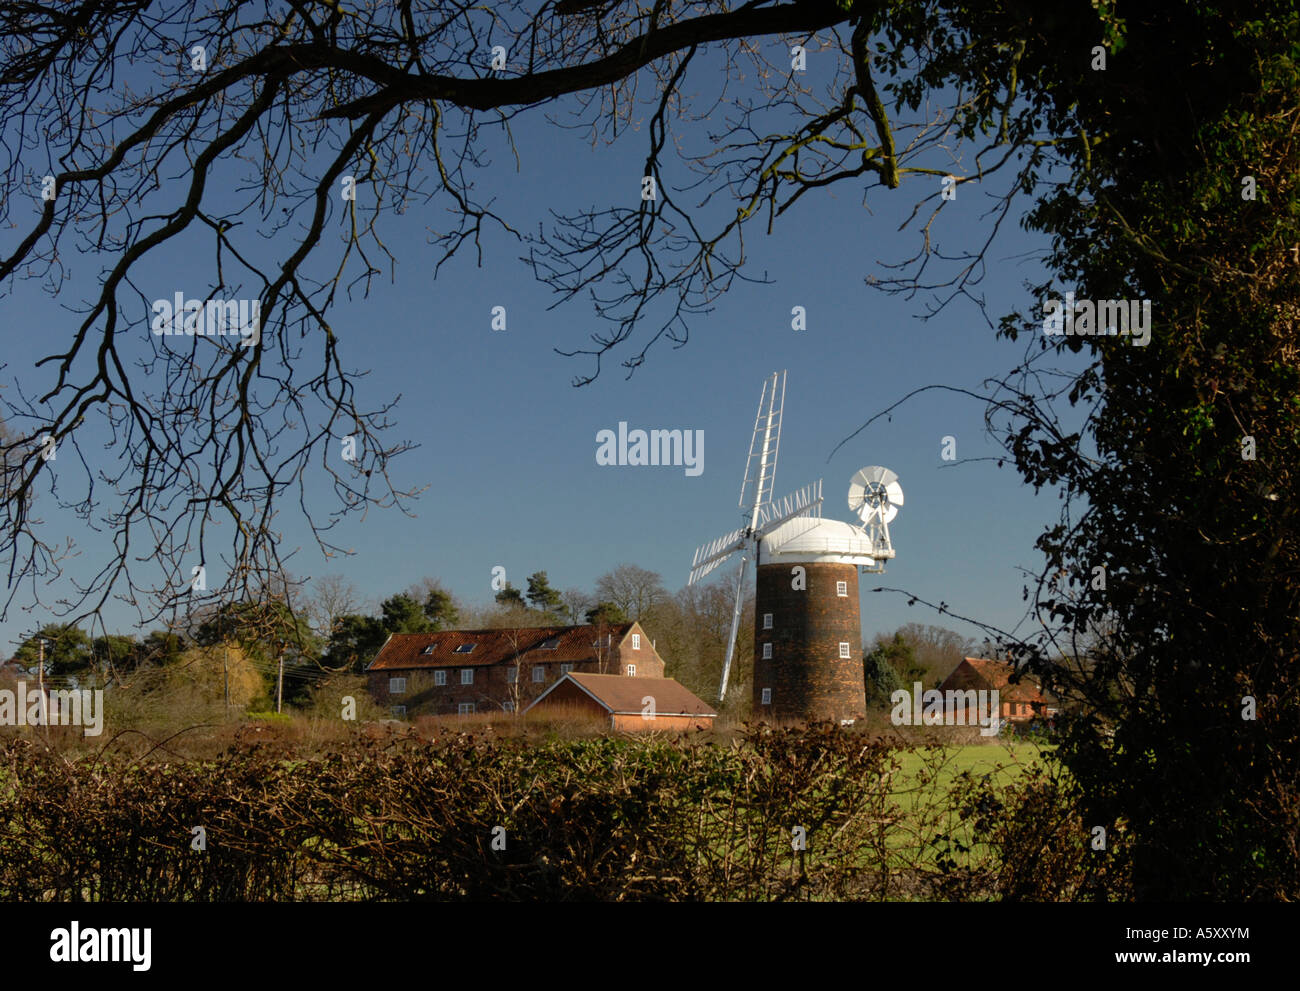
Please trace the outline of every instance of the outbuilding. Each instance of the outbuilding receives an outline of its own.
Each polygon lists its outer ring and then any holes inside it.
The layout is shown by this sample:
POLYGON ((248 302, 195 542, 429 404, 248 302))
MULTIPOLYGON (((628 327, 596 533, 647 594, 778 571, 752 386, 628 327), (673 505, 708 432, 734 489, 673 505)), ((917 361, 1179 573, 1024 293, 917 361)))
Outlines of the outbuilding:
POLYGON ((611 730, 619 731, 676 730, 708 729, 718 713, 672 678, 632 677, 572 671, 553 684, 524 711, 567 710, 605 715, 609 718, 611 730))

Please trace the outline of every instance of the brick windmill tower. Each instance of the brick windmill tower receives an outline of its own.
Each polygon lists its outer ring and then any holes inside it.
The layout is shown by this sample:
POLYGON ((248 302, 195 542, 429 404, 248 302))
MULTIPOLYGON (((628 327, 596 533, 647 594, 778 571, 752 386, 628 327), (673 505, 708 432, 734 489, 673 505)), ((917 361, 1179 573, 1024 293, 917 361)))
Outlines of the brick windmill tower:
POLYGON ((852 720, 865 711, 858 581, 859 570, 882 573, 884 560, 894 557, 888 528, 904 499, 895 473, 875 465, 859 470, 850 483, 849 504, 862 521, 857 525, 821 518, 822 486, 821 479, 774 503, 770 500, 779 445, 786 373, 774 373, 763 386, 740 499, 747 525, 697 549, 687 584, 698 582, 737 552, 741 552, 731 630, 718 699, 724 701, 741 612, 745 568, 752 557, 756 562, 755 647, 753 690, 754 717, 773 721, 852 720))

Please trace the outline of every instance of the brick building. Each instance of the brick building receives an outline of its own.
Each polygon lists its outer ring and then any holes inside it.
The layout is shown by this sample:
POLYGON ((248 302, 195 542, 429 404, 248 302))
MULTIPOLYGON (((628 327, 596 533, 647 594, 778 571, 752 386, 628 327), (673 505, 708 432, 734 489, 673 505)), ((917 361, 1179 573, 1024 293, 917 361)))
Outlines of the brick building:
POLYGON ((590 625, 517 629, 463 630, 434 633, 391 635, 366 669, 369 690, 375 701, 398 717, 521 711, 569 672, 639 678, 664 679, 664 662, 637 622, 599 626, 590 625))
POLYGON ((527 711, 552 709, 589 712, 609 719, 611 729, 618 731, 688 730, 709 728, 718 713, 673 679, 649 677, 632 677, 570 672, 554 684, 528 706, 527 711))
POLYGON ((1018 683, 1012 684, 1010 679, 1015 670, 1010 663, 991 659, 965 658, 938 687, 941 692, 999 691, 999 719, 1015 723, 1027 722, 1036 717, 1054 716, 1057 710, 1030 676, 1023 676, 1018 683))

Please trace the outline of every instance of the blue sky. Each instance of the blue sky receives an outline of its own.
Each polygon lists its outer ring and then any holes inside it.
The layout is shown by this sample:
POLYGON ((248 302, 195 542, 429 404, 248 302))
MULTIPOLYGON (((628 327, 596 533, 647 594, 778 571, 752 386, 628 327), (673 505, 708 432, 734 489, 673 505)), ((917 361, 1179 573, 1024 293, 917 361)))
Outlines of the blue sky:
MULTIPOLYGON (((898 472, 907 502, 892 528, 897 557, 883 576, 864 576, 862 627, 866 639, 907 622, 936 622, 975 636, 979 631, 874 587, 893 586, 1000 627, 1015 627, 1023 614, 1021 569, 1038 565, 1033 539, 1058 510, 1055 496, 1033 496, 1011 468, 980 462, 946 466, 939 456, 943 437, 953 436, 962 460, 1001 453, 984 434, 983 406, 968 398, 939 391, 924 393, 829 456, 833 448, 871 416, 917 387, 938 383, 975 390, 1019 361, 1024 346, 998 342, 973 303, 961 300, 924 322, 927 299, 884 295, 863 280, 916 250, 917 234, 898 225, 938 180, 924 176, 891 191, 874 189, 864 207, 861 185, 845 184, 804 198, 767 237, 756 223, 746 238, 750 274, 767 274, 773 285, 734 283, 712 312, 691 317, 690 342, 677 350, 663 340, 629 380, 617 362, 637 351, 653 327, 644 325, 591 386, 569 384, 590 365, 555 351, 586 346, 589 334, 606 329, 583 298, 548 311, 555 299, 519 260, 520 242, 493 229, 484 240, 481 268, 470 250, 446 265, 435 281, 427 229, 443 223, 441 200, 384 218, 382 232, 398 259, 394 279, 380 279, 367 299, 344 300, 331 315, 348 365, 370 372, 360 383, 361 406, 377 406, 400 396, 390 437, 419 444, 394 466, 398 486, 427 486, 409 516, 393 509, 345 519, 332 536, 355 554, 327 562, 289 501, 279 519, 298 577, 342 573, 375 602, 428 574, 470 603, 487 602, 496 565, 521 588, 530 572, 546 569, 555 587, 591 587, 600 574, 625 561, 659 572, 671 591, 684 584, 695 547, 741 524, 737 501, 761 384, 774 370, 789 370, 776 495, 823 477, 827 517, 853 519, 845 502, 849 479, 862 465, 882 464, 898 472), (598 466, 596 434, 621 422, 632 427, 704 431, 704 472, 691 478, 680 467, 598 466), (507 307, 507 331, 490 330, 491 308, 507 307), (791 308, 806 307, 808 329, 791 330, 791 308)), ((522 168, 500 150, 477 178, 479 194, 523 232, 549 222, 548 214, 636 201, 646 141, 644 128, 608 148, 552 126, 535 112, 515 126, 522 168)), ((5 288, 6 362, 0 382, 32 389, 47 380, 31 364, 72 332, 75 305, 95 292, 102 260, 71 253, 69 277, 57 299, 20 280, 5 288), (39 331, 14 334, 18 322, 39 331)), ((1029 304, 1023 284, 1043 277, 1034 259, 1046 244, 1008 223, 990 253, 982 289, 990 318, 1029 304)), ((211 279, 210 254, 197 242, 144 265, 136 283, 149 298, 203 294, 211 279)), ((949 254, 978 247, 987 235, 989 195, 973 183, 962 186, 935 226, 937 247, 949 254)), ((87 576, 101 566, 109 544, 75 518, 46 506, 51 536, 75 535, 81 553, 68 574, 87 576)), ((22 590, 0 626, 4 649, 52 616, 22 590)), ((134 610, 115 604, 101 616, 108 629, 134 633, 134 610)), ((118 454, 95 444, 106 435, 93 421, 85 427, 84 454, 112 460, 118 454)), ((686 178, 679 165, 669 164, 669 182, 686 178)))

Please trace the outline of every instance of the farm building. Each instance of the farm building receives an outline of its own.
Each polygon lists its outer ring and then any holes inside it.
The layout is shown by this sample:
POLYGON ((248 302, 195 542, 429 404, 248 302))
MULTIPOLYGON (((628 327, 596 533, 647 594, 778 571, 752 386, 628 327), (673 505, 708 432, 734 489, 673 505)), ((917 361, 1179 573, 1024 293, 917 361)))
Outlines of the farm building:
POLYGON ((552 709, 589 712, 609 716, 611 729, 618 731, 674 730, 704 729, 710 727, 717 713, 675 680, 661 677, 632 677, 584 673, 569 673, 545 691, 525 711, 552 709))
POLYGON ((512 629, 466 630, 416 634, 391 634, 367 668, 368 688, 375 701, 398 717, 520 711, 571 671, 637 679, 663 679, 665 664, 637 622, 619 624, 512 629))
POLYGON ((1024 723, 1034 718, 1054 715, 1057 710, 1030 676, 1023 676, 1018 683, 1012 684, 1011 679, 1015 669, 1010 663, 991 659, 965 658, 938 687, 940 692, 957 691, 998 691, 1000 704, 999 719, 1014 723, 1024 723))

